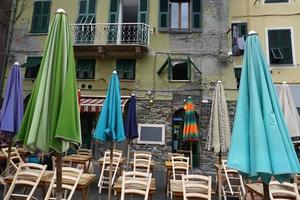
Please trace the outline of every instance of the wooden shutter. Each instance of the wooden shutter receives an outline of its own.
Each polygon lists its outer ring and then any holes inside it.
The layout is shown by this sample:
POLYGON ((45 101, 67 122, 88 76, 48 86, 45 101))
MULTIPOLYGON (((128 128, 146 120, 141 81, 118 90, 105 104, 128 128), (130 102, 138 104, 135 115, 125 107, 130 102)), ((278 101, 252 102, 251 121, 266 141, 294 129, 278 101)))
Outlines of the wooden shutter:
POLYGON ((194 31, 201 31, 202 29, 202 7, 201 2, 203 0, 191 0, 191 30, 194 31))
POLYGON ((43 33, 47 33, 48 31, 49 24, 50 12, 50 1, 43 1, 42 4, 42 8, 41 12, 42 12, 40 16, 40 32, 43 33))
POLYGON ((138 5, 138 22, 145 23, 147 24, 148 22, 148 0, 139 0, 138 5))
POLYGON ((110 6, 109 21, 111 23, 117 23, 118 21, 118 14, 119 0, 111 0, 110 6))
POLYGON ((37 1, 35 2, 34 3, 34 8, 32 20, 31 31, 32 33, 36 33, 39 32, 40 16, 41 11, 42 7, 42 2, 38 1, 37 1))
POLYGON ((159 5, 159 31, 168 31, 169 27, 169 7, 168 0, 160 0, 159 5))

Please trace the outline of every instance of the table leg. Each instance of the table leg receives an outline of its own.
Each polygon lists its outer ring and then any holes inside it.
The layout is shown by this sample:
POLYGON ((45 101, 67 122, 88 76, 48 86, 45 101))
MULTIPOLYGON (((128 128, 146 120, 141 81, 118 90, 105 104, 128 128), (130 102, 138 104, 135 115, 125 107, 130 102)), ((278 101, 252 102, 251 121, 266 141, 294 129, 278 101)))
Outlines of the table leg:
POLYGON ((218 170, 217 168, 217 178, 218 192, 218 199, 221 200, 222 198, 222 179, 221 181, 222 178, 221 171, 220 167, 218 170))
POLYGON ((82 196, 82 200, 88 200, 89 189, 89 185, 87 188, 81 190, 82 196))

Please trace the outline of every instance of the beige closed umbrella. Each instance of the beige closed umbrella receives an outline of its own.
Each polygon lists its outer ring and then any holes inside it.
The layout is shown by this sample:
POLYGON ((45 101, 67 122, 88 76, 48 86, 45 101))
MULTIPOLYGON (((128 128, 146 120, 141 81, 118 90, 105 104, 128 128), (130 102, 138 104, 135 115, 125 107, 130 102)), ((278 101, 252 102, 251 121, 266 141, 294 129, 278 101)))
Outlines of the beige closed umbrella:
POLYGON ((221 152, 227 152, 230 145, 230 128, 228 112, 224 89, 221 81, 218 81, 215 87, 214 96, 212 101, 211 114, 210 118, 208 135, 207 140, 207 144, 206 148, 208 151, 212 151, 217 152, 221 154, 221 152))
POLYGON ((281 88, 279 95, 279 102, 281 106, 283 112, 284 118, 285 118, 289 133, 292 139, 294 144, 296 143, 300 143, 300 117, 297 110, 294 100, 293 96, 287 83, 285 82, 282 83, 281 88))

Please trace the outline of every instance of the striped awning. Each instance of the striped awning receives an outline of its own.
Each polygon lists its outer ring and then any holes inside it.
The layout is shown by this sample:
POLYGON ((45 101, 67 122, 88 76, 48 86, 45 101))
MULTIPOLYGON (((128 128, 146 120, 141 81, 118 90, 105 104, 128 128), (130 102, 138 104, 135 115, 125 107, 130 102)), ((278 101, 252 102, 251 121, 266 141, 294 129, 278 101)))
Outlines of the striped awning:
MULTIPOLYGON (((81 95, 80 102, 80 112, 100 112, 102 107, 104 103, 105 97, 101 96, 93 96, 81 95)), ((129 99, 129 97, 121 97, 121 102, 122 110, 124 113, 124 108, 126 104, 129 99)))

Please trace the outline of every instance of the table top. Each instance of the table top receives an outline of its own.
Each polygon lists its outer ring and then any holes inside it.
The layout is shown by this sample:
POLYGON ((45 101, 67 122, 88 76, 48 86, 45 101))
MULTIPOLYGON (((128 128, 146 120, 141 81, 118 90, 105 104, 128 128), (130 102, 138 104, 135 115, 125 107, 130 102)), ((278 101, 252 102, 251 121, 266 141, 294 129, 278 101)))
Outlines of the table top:
POLYGON ((263 184, 261 183, 251 183, 249 184, 245 184, 246 189, 251 192, 256 194, 257 195, 261 197, 264 197, 263 186, 263 184))
MULTIPOLYGON (((17 150, 20 155, 21 156, 25 156, 30 153, 29 152, 29 151, 22 147, 18 147, 20 148, 17 148, 17 150)), ((0 150, 0 160, 6 160, 6 157, 2 150, 0 150)))
MULTIPOLYGON (((82 176, 81 176, 78 184, 76 190, 79 190, 87 188, 95 179, 96 181, 96 176, 95 174, 91 174, 83 173, 82 176)), ((41 179, 39 184, 50 184, 51 181, 53 176, 54 172, 49 170, 46 170, 41 179)), ((5 177, 4 181, 9 184, 11 184, 13 180, 14 176, 10 175, 11 176, 5 177)), ((68 175, 70 175, 69 173, 68 175)), ((64 181, 63 182, 64 184, 64 181)))
MULTIPOLYGON (((120 164, 124 164, 127 158, 125 157, 121 157, 120 164)), ((99 162, 101 164, 103 164, 104 157, 101 158, 96 161, 99 162)))
POLYGON ((66 161, 71 161, 73 163, 86 163, 88 161, 92 160, 93 156, 92 158, 92 155, 84 155, 76 154, 73 154, 63 157, 63 160, 66 161))
MULTIPOLYGON (((170 160, 166 160, 165 162, 165 166, 167 169, 168 170, 172 170, 173 165, 172 167, 172 161, 170 160)), ((189 165, 189 169, 191 167, 190 163, 189 165)))
MULTIPOLYGON (((122 176, 120 176, 114 185, 114 189, 118 192, 121 192, 122 186, 122 176)), ((156 183, 155 178, 152 178, 151 181, 149 192, 153 194, 156 190, 156 183)))

